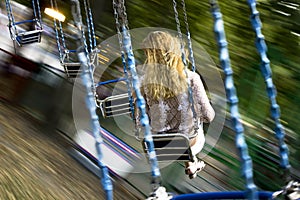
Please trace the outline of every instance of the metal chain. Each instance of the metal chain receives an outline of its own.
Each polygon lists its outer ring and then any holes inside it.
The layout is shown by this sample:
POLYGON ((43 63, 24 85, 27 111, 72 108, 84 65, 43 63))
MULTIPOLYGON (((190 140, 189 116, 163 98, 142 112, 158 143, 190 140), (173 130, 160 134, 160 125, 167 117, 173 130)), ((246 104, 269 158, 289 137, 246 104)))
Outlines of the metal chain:
POLYGON ((95 30, 93 20, 92 10, 91 9, 89 0, 87 0, 88 11, 90 19, 91 26, 92 38, 93 43, 92 47, 95 48, 97 47, 96 39, 95 34, 95 30))
POLYGON ((100 133, 101 133, 102 129, 99 120, 98 116, 96 112, 96 107, 93 93, 91 89, 93 84, 90 74, 89 66, 88 57, 85 52, 80 52, 79 54, 78 52, 78 57, 81 63, 81 66, 83 69, 81 76, 83 83, 87 91, 86 104, 91 116, 92 124, 93 135, 95 139, 95 143, 97 154, 98 165, 100 169, 101 175, 101 181, 104 189, 106 193, 106 199, 108 200, 112 200, 113 198, 113 186, 109 176, 108 170, 104 163, 103 162, 103 155, 101 147, 104 143, 100 133))
POLYGON ((76 6, 73 5, 72 9, 72 13, 75 24, 78 29, 80 37, 82 41, 83 47, 85 52, 88 57, 87 59, 90 73, 90 77, 93 83, 92 85, 92 89, 94 97, 95 98, 97 98, 96 85, 94 81, 93 70, 94 72, 93 65, 91 65, 91 60, 89 54, 88 48, 86 40, 84 26, 82 22, 82 18, 80 8, 80 4, 78 0, 70 0, 76 4, 76 6))
POLYGON ((41 13, 39 0, 37 0, 38 16, 40 18, 38 20, 42 29, 43 26, 42 21, 42 18, 41 13))
POLYGON ((37 14, 36 12, 37 8, 36 10, 35 0, 32 0, 32 4, 34 16, 35 19, 37 19, 37 14))
POLYGON ((211 0, 211 9, 214 20, 214 30, 216 37, 219 49, 219 54, 220 64, 224 72, 225 76, 225 85, 228 103, 229 103, 232 123, 234 129, 236 134, 236 146, 238 150, 241 161, 242 169, 242 175, 245 179, 246 185, 247 199, 258 199, 256 185, 254 184, 253 177, 252 160, 248 153, 248 149, 244 135, 244 129, 242 125, 238 108, 238 98, 236 94, 236 89, 234 85, 233 75, 233 71, 230 64, 230 60, 229 56, 228 47, 225 35, 224 26, 222 16, 216 0, 211 0))
POLYGON ((89 43, 90 49, 88 50, 90 54, 92 52, 93 46, 92 40, 91 29, 91 25, 90 27, 91 22, 90 20, 88 8, 87 4, 87 0, 84 0, 84 6, 86 15, 86 19, 88 34, 89 43))
POLYGON ((184 19, 186 30, 187 37, 188 41, 189 59, 192 65, 192 71, 195 72, 196 70, 195 62, 192 47, 191 35, 190 34, 188 20, 186 8, 185 4, 185 0, 181 0, 183 1, 181 2, 183 11, 184 19))
MULTIPOLYGON (((149 162, 151 167, 152 183, 153 191, 157 190, 160 186, 161 177, 155 150, 154 149, 154 145, 152 136, 150 128, 149 120, 148 116, 146 112, 146 108, 145 101, 142 95, 139 87, 140 85, 139 80, 135 66, 135 61, 132 49, 131 38, 129 31, 126 11, 125 4, 124 0, 120 0, 117 4, 116 0, 113 0, 114 16, 116 21, 116 25, 121 51, 122 60, 124 68, 124 73, 128 74, 127 73, 127 68, 130 73, 130 82, 128 83, 135 93, 136 97, 136 103, 138 108, 141 115, 140 123, 144 128, 144 135, 145 141, 149 149, 148 154, 149 162)), ((129 96, 133 96, 131 90, 129 96)))
MULTIPOLYGON (((53 20, 55 32, 56 39, 58 51, 59 53, 60 62, 62 65, 63 59, 63 57, 61 47, 59 38, 59 34, 57 26, 57 22, 55 18, 53 18, 53 20)), ((56 0, 50 0, 50 4, 52 9, 54 9, 54 5, 55 6, 53 2, 54 1, 56 0)), ((66 69, 65 70, 66 72, 66 69)))
POLYGON ((132 83, 134 91, 136 95, 136 103, 141 115, 140 123, 144 128, 144 133, 145 141, 147 145, 148 149, 148 153, 149 161, 151 167, 152 181, 153 191, 154 191, 160 187, 160 183, 161 179, 160 172, 157 159, 152 136, 150 128, 149 120, 148 116, 146 112, 146 104, 143 95, 142 95, 139 87, 140 85, 138 76, 136 70, 135 65, 135 61, 132 49, 131 42, 130 34, 128 30, 127 30, 125 26, 123 26, 122 34, 123 38, 124 49, 126 53, 127 57, 127 60, 128 68, 131 74, 132 78, 132 83))
MULTIPOLYGON (((62 45, 64 49, 64 51, 67 50, 66 44, 65 40, 64 33, 61 21, 57 20, 59 25, 59 29, 60 37, 62 41, 62 45)), ((58 8, 57 2, 58 1, 54 0, 54 8, 52 7, 53 10, 55 8, 56 11, 59 11, 58 8)))
POLYGON ((184 49, 184 45, 183 36, 181 30, 179 17, 177 9, 177 4, 176 0, 173 0, 173 6, 175 17, 176 24, 178 35, 180 40, 181 48, 182 60, 184 65, 184 69, 186 76, 188 89, 189 103, 191 104, 191 108, 193 115, 194 122, 194 126, 195 132, 199 129, 198 121, 194 103, 193 94, 192 88, 189 80, 188 79, 188 71, 186 57, 184 49))
MULTIPOLYGON (((122 61, 123 69, 124 74, 126 82, 128 95, 129 97, 129 101, 132 118, 134 122, 134 124, 136 124, 134 114, 135 116, 134 110, 134 106, 133 102, 132 91, 133 91, 132 86, 130 83, 132 83, 131 76, 129 76, 127 70, 126 57, 123 46, 123 40, 121 30, 120 31, 121 27, 119 20, 119 16, 120 16, 118 12, 122 10, 118 8, 120 7, 120 5, 124 6, 124 3, 120 4, 116 3, 116 0, 113 0, 114 17, 115 17, 116 28, 117 32, 118 40, 120 48, 122 61)), ((136 130, 136 137, 138 132, 136 130)), ((124 16, 125 14, 123 13, 119 13, 122 14, 124 16)), ((125 9, 124 7, 123 12, 125 9)), ((122 22, 124 22, 123 20, 122 22)))
POLYGON ((88 52, 86 40, 84 33, 84 29, 83 27, 80 9, 80 5, 78 0, 70 0, 74 3, 72 6, 72 12, 74 20, 78 29, 78 33, 82 43, 84 47, 84 51, 82 51, 81 46, 79 48, 78 57, 81 63, 83 70, 81 75, 82 79, 87 91, 87 96, 86 103, 87 101, 87 106, 89 110, 92 122, 92 128, 94 137, 96 141, 96 147, 98 158, 98 164, 101 171, 101 178, 103 187, 106 192, 106 199, 110 200, 113 199, 113 186, 109 176, 107 168, 103 162, 103 156, 101 146, 103 146, 103 140, 100 133, 102 129, 100 123, 97 113, 96 114, 95 94, 93 90, 94 86, 95 86, 91 69, 90 59, 88 55, 88 52))
POLYGON ((261 23, 258 10, 256 8, 256 0, 248 0, 248 4, 251 11, 251 23, 256 35, 256 47, 261 59, 261 71, 265 81, 267 93, 270 101, 271 107, 271 115, 275 123, 275 133, 278 140, 280 152, 280 167, 288 171, 286 172, 289 173, 290 166, 288 156, 288 147, 284 141, 285 135, 284 128, 280 121, 280 106, 277 104, 276 99, 277 94, 276 93, 276 88, 272 80, 272 72, 270 66, 270 62, 267 56, 267 46, 265 42, 264 37, 261 30, 261 23))
MULTIPOLYGON (((11 4, 10 0, 5 0, 6 2, 6 7, 8 15, 9 23, 9 29, 11 29, 11 27, 13 27, 15 32, 16 33, 17 33, 17 29, 15 25, 15 21, 11 6, 11 4)), ((12 36, 11 30, 10 30, 10 34, 13 40, 15 40, 12 36)))

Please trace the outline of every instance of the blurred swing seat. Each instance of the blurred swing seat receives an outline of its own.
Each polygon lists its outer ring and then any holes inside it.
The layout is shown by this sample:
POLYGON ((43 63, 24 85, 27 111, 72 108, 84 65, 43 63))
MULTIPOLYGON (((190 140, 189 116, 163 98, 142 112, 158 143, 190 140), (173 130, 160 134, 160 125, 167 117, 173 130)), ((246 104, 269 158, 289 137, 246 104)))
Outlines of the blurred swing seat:
MULTIPOLYGON (((152 135, 154 147, 154 149, 156 153, 157 160, 161 162, 164 161, 173 161, 177 160, 182 161, 194 161, 194 158, 191 151, 190 145, 190 141, 189 137, 183 134, 179 133, 157 133, 159 134, 154 134, 152 135)), ((149 155, 149 149, 148 145, 145 140, 144 138, 142 142, 142 143, 144 151, 149 155)))
POLYGON ((41 30, 35 30, 33 31, 28 31, 20 33, 16 36, 16 40, 19 46, 20 46, 33 43, 39 43, 41 40, 41 35, 43 31, 41 30))
POLYGON ((124 94, 115 95, 107 97, 103 100, 97 99, 97 102, 102 113, 103 117, 112 117, 124 115, 132 113, 131 112, 128 93, 124 93, 124 94))
POLYGON ((10 32, 13 40, 15 40, 19 46, 21 46, 34 43, 40 43, 41 41, 41 36, 43 31, 42 28, 41 24, 35 19, 31 20, 27 20, 14 23, 12 27, 10 24, 10 32), (17 30, 20 29, 16 26, 26 23, 33 23, 35 28, 34 30, 24 31, 17 30))
POLYGON ((71 59, 70 54, 71 53, 76 53, 76 50, 65 50, 62 58, 61 63, 64 68, 66 74, 68 78, 76 78, 78 74, 80 74, 82 70, 81 69, 81 64, 80 62, 76 62, 71 59))

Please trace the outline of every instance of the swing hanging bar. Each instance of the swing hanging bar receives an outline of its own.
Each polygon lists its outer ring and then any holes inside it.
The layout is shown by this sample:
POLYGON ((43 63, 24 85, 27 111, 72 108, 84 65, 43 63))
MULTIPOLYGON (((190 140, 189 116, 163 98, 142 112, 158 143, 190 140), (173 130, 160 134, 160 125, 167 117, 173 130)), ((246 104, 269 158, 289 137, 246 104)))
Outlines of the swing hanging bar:
POLYGON ((89 52, 93 51, 93 49, 95 49, 97 45, 96 42, 95 31, 93 21, 93 17, 92 12, 90 7, 90 3, 89 0, 84 0, 84 4, 86 16, 88 34, 89 42, 89 52))
POLYGON ((108 170, 103 161, 103 156, 101 146, 103 146, 103 140, 101 136, 101 127, 100 122, 96 113, 96 105, 95 105, 93 89, 94 85, 92 67, 90 63, 86 40, 81 15, 80 9, 80 5, 78 0, 71 0, 72 4, 72 12, 75 23, 78 30, 78 36, 80 36, 80 43, 78 50, 78 57, 81 63, 83 69, 83 73, 81 73, 81 77, 86 89, 87 95, 86 101, 89 112, 91 117, 93 134, 96 144, 95 142, 98 158, 98 164, 101 175, 101 181, 104 189, 106 193, 106 200, 113 200, 113 186, 109 176, 108 170))
POLYGON ((244 129, 242 125, 238 108, 238 98, 236 94, 236 89, 234 85, 233 75, 233 71, 231 67, 230 60, 226 38, 225 34, 223 21, 221 12, 217 2, 217 0, 210 0, 211 10, 214 21, 214 30, 217 42, 219 49, 219 54, 220 64, 224 72, 225 78, 225 86, 227 98, 228 102, 230 106, 230 110, 232 125, 235 131, 236 135, 236 146, 238 150, 242 166, 242 176, 244 177, 246 184, 246 197, 251 200, 258 199, 257 189, 255 183, 254 185, 253 177, 252 160, 248 153, 248 149, 247 144, 245 140, 244 133, 244 129))
POLYGON ((267 45, 265 41, 264 36, 262 33, 262 24, 259 16, 259 12, 256 7, 256 0, 247 0, 251 13, 250 19, 252 27, 255 33, 256 40, 255 41, 257 51, 259 54, 261 61, 260 68, 261 66, 261 73, 265 81, 267 94, 270 102, 270 113, 275 123, 275 136, 278 140, 279 148, 280 166, 283 171, 282 177, 287 185, 280 191, 276 192, 276 196, 283 195, 287 199, 295 200, 300 198, 300 183, 292 179, 290 169, 291 167, 289 161, 288 151, 288 147, 284 141, 285 137, 285 133, 284 128, 280 121, 280 107, 277 103, 276 98, 276 87, 273 82, 272 77, 272 71, 270 65, 270 61, 267 55, 267 45))
POLYGON ((98 65, 98 50, 96 42, 95 30, 94 27, 92 11, 91 12, 90 4, 89 0, 84 0, 84 5, 86 16, 86 24, 88 33, 89 49, 88 49, 92 66, 94 69, 93 68, 93 72, 96 67, 95 65, 98 65))
POLYGON ((181 2, 183 11, 185 27, 186 27, 186 33, 188 42, 189 58, 190 61, 192 65, 192 71, 195 72, 196 70, 196 68, 195 63, 193 50, 192 45, 191 35, 189 29, 188 18, 186 8, 185 0, 182 0, 181 2))
MULTIPOLYGON (((288 148, 284 141, 285 134, 283 126, 280 121, 280 106, 277 104, 276 99, 277 94, 276 93, 276 88, 272 80, 272 71, 270 67, 270 61, 267 56, 267 46, 262 33, 261 29, 262 29, 258 11, 256 8, 256 0, 247 0, 251 13, 251 22, 256 38, 256 42, 255 40, 257 51, 260 56, 261 62, 260 66, 262 75, 264 78, 266 85, 267 94, 269 98, 270 104, 270 110, 271 116, 275 123, 275 135, 278 140, 279 148, 280 163, 280 167, 285 170, 286 176, 290 176, 290 170, 289 172, 290 166, 288 156, 288 148)), ((290 177, 285 177, 289 179, 290 177)), ((290 180, 285 180, 288 181, 290 180)))
MULTIPOLYGON (((72 12, 75 25, 79 31, 81 31, 80 35, 81 35, 82 44, 86 55, 87 55, 87 60, 89 69, 90 77, 90 78, 92 82, 91 89, 92 87, 92 93, 94 97, 94 100, 97 107, 97 97, 96 88, 93 75, 95 67, 91 62, 91 59, 86 40, 85 33, 84 25, 83 25, 81 13, 80 8, 80 4, 78 0, 70 0, 76 4, 76 6, 71 7, 72 12)), ((77 51, 78 53, 78 48, 77 51)))
POLYGON ((157 159, 150 127, 148 115, 147 116, 145 101, 141 93, 139 86, 139 80, 135 66, 135 62, 134 55, 132 49, 131 37, 129 32, 127 16, 126 11, 125 4, 124 0, 113 0, 114 13, 116 21, 116 27, 117 29, 122 59, 123 64, 124 68, 124 73, 129 73, 130 79, 126 77, 130 86, 132 86, 134 93, 135 91, 137 108, 138 108, 141 116, 140 121, 141 124, 144 128, 144 134, 145 142, 148 148, 148 157, 151 168, 151 172, 152 182, 151 180, 152 188, 152 193, 148 199, 157 199, 157 195, 163 196, 167 199, 171 198, 166 192, 164 187, 160 186, 161 181, 161 177, 157 159))
POLYGON ((140 91, 139 86, 139 81, 135 66, 135 61, 134 56, 132 51, 130 34, 125 25, 122 28, 122 35, 124 47, 124 51, 127 55, 127 59, 128 69, 132 78, 132 84, 134 91, 136 95, 136 103, 140 113, 141 113, 141 118, 140 120, 141 124, 144 128, 144 139, 146 144, 148 148, 148 157, 151 168, 152 186, 152 193, 148 199, 149 200, 153 200, 157 199, 157 195, 164 196, 166 200, 172 198, 166 192, 164 187, 160 186, 161 182, 161 177, 155 150, 152 135, 150 128, 149 119, 146 110, 145 101, 140 91))

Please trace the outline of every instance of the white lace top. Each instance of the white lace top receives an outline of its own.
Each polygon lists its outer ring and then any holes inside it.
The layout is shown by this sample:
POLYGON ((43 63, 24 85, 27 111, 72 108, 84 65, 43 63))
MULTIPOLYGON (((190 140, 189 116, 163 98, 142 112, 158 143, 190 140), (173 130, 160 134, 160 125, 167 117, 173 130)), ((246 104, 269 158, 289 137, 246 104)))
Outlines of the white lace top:
MULTIPOLYGON (((146 101, 147 113, 149 117, 150 123, 152 129, 152 133, 163 132, 178 132, 186 134, 194 134, 194 122, 193 115, 191 107, 188 96, 188 92, 181 94, 176 97, 171 98, 164 100, 158 100, 154 101, 147 96, 147 91, 143 90, 145 91, 144 97, 146 101)), ((197 73, 189 71, 188 74, 189 79, 193 92, 193 96, 194 100, 195 108, 199 122, 205 122, 207 123, 212 121, 215 115, 214 109, 211 106, 202 82, 199 75, 197 73)), ((143 78, 141 78, 141 85, 143 85, 143 78)))

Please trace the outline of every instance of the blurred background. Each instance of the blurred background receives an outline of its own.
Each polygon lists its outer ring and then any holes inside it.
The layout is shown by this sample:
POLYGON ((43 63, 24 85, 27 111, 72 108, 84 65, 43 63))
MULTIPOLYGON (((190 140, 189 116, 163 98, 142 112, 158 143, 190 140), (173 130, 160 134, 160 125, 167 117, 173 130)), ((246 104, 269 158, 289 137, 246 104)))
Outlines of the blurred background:
MULTIPOLYGON (((1 2, 0 36, 1 60, 0 92, 1 98, 5 104, 20 106, 37 120, 47 125, 42 127, 48 131, 60 127, 64 118, 71 118, 71 103, 72 83, 65 77, 64 70, 59 61, 54 28, 52 19, 43 12, 46 7, 50 7, 50 1, 40 0, 44 30, 41 43, 27 45, 22 47, 14 46, 9 34, 7 15, 4 1, 1 2), (62 94, 66 95, 63 101, 58 101, 62 94)), ((277 190, 283 186, 282 173, 279 167, 278 144, 274 134, 274 123, 270 116, 270 104, 267 96, 265 82, 260 70, 260 59, 255 46, 255 34, 250 23, 250 11, 246 1, 231 1, 227 0, 219 2, 223 17, 230 56, 239 103, 240 114, 245 123, 245 134, 250 154, 254 163, 254 181, 261 190, 277 190)), ((300 0, 294 0, 282 1, 278 0, 258 0, 257 4, 263 26, 262 30, 268 47, 268 55, 273 73, 273 81, 276 86, 278 103, 281 107, 281 122, 284 126, 287 135, 285 140, 289 148, 292 176, 299 180, 300 174, 300 126, 298 126, 300 115, 300 11, 300 0)), ((176 26, 172 1, 146 0, 127 0, 126 5, 128 21, 130 29, 145 27, 161 27, 176 30, 176 26)), ((241 178, 239 160, 230 150, 234 148, 234 132, 230 125, 230 117, 228 113, 220 141, 208 155, 212 165, 223 170, 217 178, 222 188, 243 189, 244 182, 241 178)), ((208 1, 196 1, 186 0, 186 7, 191 35, 192 39, 203 46, 215 63, 219 66, 218 51, 213 30, 213 20, 208 1)), ((116 29, 113 11, 112 2, 107 0, 90 0, 94 21, 97 44, 116 34, 116 29)), ((10 1, 14 8, 14 15, 21 20, 32 17, 32 11, 30 1, 10 1)), ((67 17, 63 24, 66 34, 72 35, 72 27, 73 23, 69 1, 57 1, 60 11, 67 17)), ((166 181, 166 186, 178 192, 180 188, 166 181)), ((201 186, 194 186, 190 186, 200 190, 201 186)), ((64 132, 70 129, 64 126, 64 132)))

